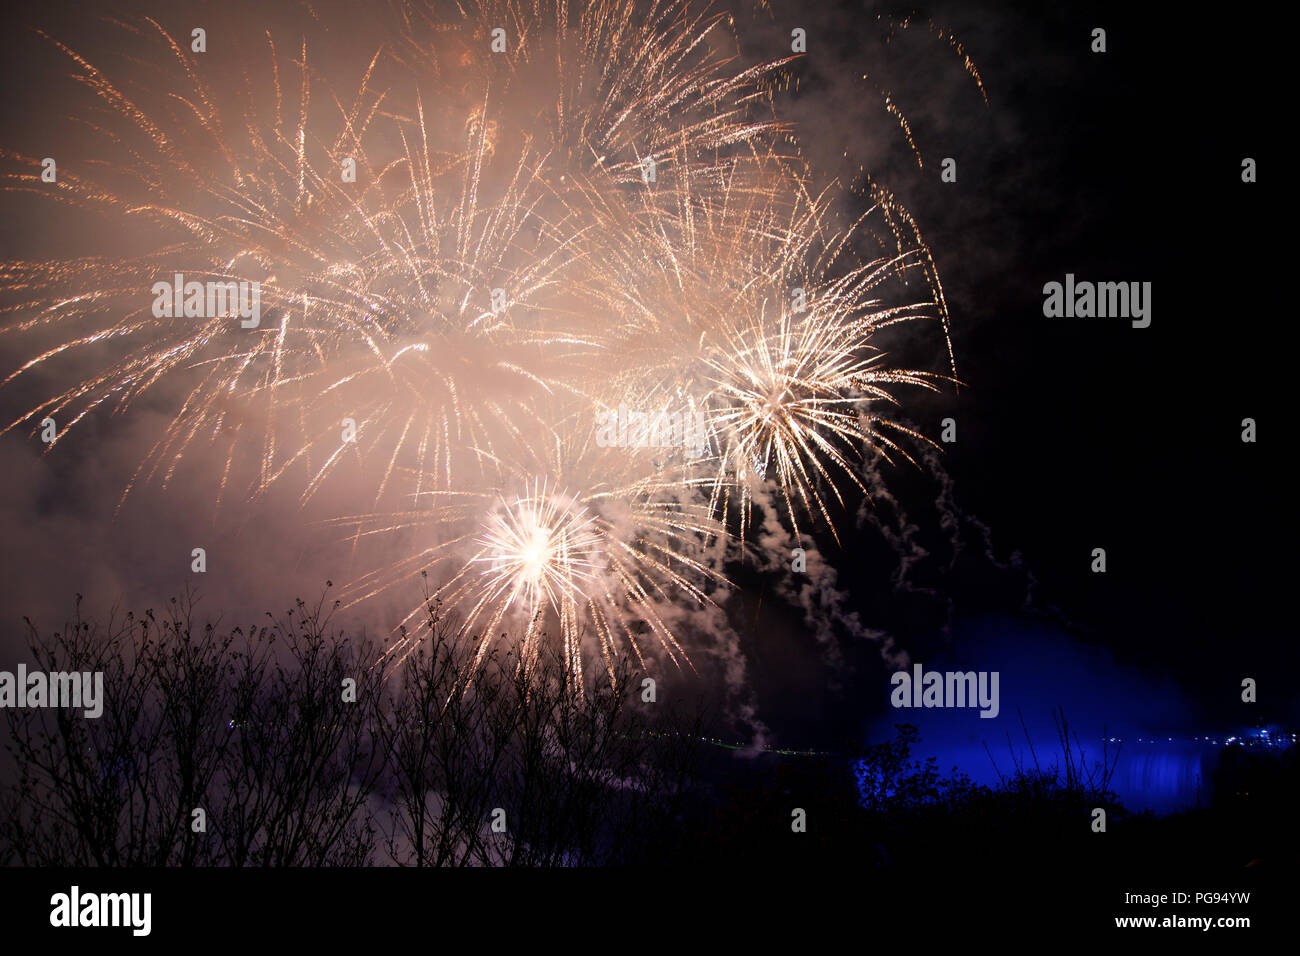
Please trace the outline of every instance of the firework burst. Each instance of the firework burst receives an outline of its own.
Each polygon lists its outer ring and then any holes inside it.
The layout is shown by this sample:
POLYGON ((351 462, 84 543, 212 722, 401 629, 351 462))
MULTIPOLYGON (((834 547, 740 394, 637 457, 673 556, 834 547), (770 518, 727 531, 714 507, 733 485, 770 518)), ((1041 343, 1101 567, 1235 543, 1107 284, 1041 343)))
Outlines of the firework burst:
MULTIPOLYGON (((798 536, 809 519, 836 529, 831 504, 857 488, 865 450, 908 456, 899 439, 925 440, 896 413, 899 387, 937 388, 944 375, 889 366, 879 331, 905 321, 948 319, 934 264, 913 222, 882 190, 869 214, 840 226, 835 185, 818 190, 772 100, 790 61, 742 67, 729 18, 684 1, 483 0, 467 5, 397 4, 394 35, 373 54, 347 97, 316 75, 307 44, 234 53, 235 76, 211 73, 153 20, 129 29, 141 63, 164 64, 145 84, 120 82, 60 43, 96 104, 101 159, 64 164, 56 184, 42 181, 37 159, 8 154, 7 191, 37 193, 135 229, 128 253, 3 264, 5 336, 31 352, 1 384, 96 366, 8 422, 9 429, 57 415, 60 439, 101 405, 119 411, 152 390, 180 391, 169 421, 132 480, 169 479, 197 446, 215 445, 223 465, 216 496, 289 482, 306 502, 345 467, 356 469, 367 505, 329 523, 346 530, 369 563, 346 592, 351 604, 433 573, 435 598, 456 609, 478 637, 480 657, 508 630, 532 660, 548 635, 562 640, 574 687, 582 687, 586 647, 610 674, 620 653, 690 664, 677 623, 713 601, 732 536, 744 539, 755 501, 780 504, 798 536), (705 441, 690 453, 678 443, 599 441, 599 416, 624 407, 698 418, 705 441), (196 308, 159 312, 151 287, 175 276, 202 284, 255 284, 262 314, 196 308)), ((402 659, 420 636, 404 632, 390 652, 402 659)))
POLYGON ((226 446, 230 462, 237 443, 249 446, 257 456, 257 485, 263 487, 277 475, 285 442, 277 411, 281 385, 324 358, 322 343, 341 329, 364 329, 369 323, 372 262, 386 253, 374 187, 349 192, 336 172, 345 158, 355 162, 365 182, 376 182, 364 143, 384 93, 370 89, 373 60, 350 104, 322 93, 310 69, 306 45, 288 57, 268 37, 261 58, 269 97, 255 94, 249 74, 230 87, 235 104, 223 109, 212 82, 201 77, 188 52, 152 19, 128 38, 161 55, 169 92, 117 82, 75 52, 55 43, 76 64, 76 78, 94 94, 86 113, 99 133, 97 159, 64 163, 54 184, 41 181, 39 160, 10 153, 5 187, 74 206, 119 232, 118 247, 145 246, 145 252, 39 262, 7 262, 1 277, 9 310, 24 316, 3 330, 26 341, 50 342, 3 381, 39 370, 67 374, 58 362, 83 363, 82 355, 112 354, 100 369, 6 424, 8 429, 49 415, 58 417, 60 439, 100 405, 118 411, 165 382, 185 391, 170 426, 142 462, 136 477, 170 476, 187 450, 203 438, 226 446), (207 310, 188 295, 189 284, 258 283, 259 317, 251 329, 232 308, 207 310), (184 314, 175 314, 155 285, 179 275, 187 290, 184 314), (318 126, 333 130, 322 139, 318 126))
POLYGON ((738 493, 743 538, 756 486, 771 477, 798 533, 801 513, 820 517, 834 534, 834 522, 821 488, 842 504, 838 481, 866 490, 856 474, 865 448, 910 457, 891 435, 926 439, 884 411, 898 406, 896 386, 936 388, 945 377, 932 372, 887 366, 878 333, 894 324, 932 319, 948 326, 938 281, 918 283, 934 295, 919 302, 887 300, 909 274, 934 275, 929 253, 922 242, 906 243, 885 200, 847 227, 835 226, 830 188, 815 196, 789 157, 753 151, 683 187, 642 191, 632 209, 600 231, 622 239, 590 296, 601 304, 607 339, 595 353, 598 360, 614 351, 629 358, 622 371, 600 371, 598 392, 607 404, 676 405, 704 415, 713 450, 713 501, 723 512, 738 493), (862 244, 890 250, 865 261, 858 254, 862 244), (886 239, 865 228, 874 217, 886 239))
MULTIPOLYGON (((573 676, 580 686, 583 667, 581 651, 585 639, 594 642, 606 669, 612 669, 624 643, 646 664, 647 641, 662 649, 672 663, 681 664, 688 658, 665 618, 665 608, 711 604, 710 591, 725 583, 711 563, 696 555, 705 544, 723 534, 695 480, 666 472, 654 455, 598 444, 589 428, 559 428, 514 450, 509 459, 496 462, 502 475, 495 485, 470 491, 429 491, 409 511, 372 513, 337 519, 357 540, 401 536, 414 542, 398 560, 376 568, 347 587, 344 600, 355 604, 438 566, 450 568, 434 598, 461 611, 465 625, 478 637, 480 660, 509 621, 511 640, 523 642, 523 659, 533 658, 548 628, 562 639, 573 676)), ((421 636, 417 634, 399 640, 390 651, 404 658, 421 636)), ((411 610, 402 627, 417 621, 426 612, 423 603, 411 610)))

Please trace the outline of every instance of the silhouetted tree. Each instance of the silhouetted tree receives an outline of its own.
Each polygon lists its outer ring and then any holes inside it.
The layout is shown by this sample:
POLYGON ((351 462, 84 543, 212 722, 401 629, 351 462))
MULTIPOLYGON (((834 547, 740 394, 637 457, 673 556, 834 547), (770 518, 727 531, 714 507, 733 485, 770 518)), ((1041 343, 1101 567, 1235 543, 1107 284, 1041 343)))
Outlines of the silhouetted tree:
POLYGON ((82 619, 80 609, 62 631, 42 636, 29 620, 31 655, 44 670, 104 673, 103 714, 93 720, 63 709, 8 709, 9 747, 19 770, 8 796, 14 810, 3 822, 5 841, 18 862, 30 865, 316 865, 365 863, 375 842, 364 812, 383 762, 370 746, 380 675, 363 665, 366 648, 326 634, 327 616, 302 604, 266 626, 218 633, 211 625, 195 632, 192 599, 172 600, 164 613, 111 619, 102 627, 82 619), (343 679, 357 680, 356 704, 343 702, 343 679))
POLYGON ((475 664, 472 638, 429 606, 428 640, 401 668, 402 690, 384 713, 381 735, 392 763, 393 809, 386 841, 391 859, 405 865, 585 865, 660 859, 690 785, 699 733, 698 722, 679 727, 677 709, 664 704, 642 704, 627 659, 615 666, 613 678, 579 694, 570 684, 560 653, 545 649, 526 662, 512 651, 491 653, 475 664))
POLYGON ((525 664, 510 650, 477 659, 477 640, 430 612, 423 643, 398 666, 365 640, 353 641, 332 631, 325 603, 297 606, 258 628, 194 629, 194 602, 173 600, 163 614, 127 615, 101 626, 82 619, 79 598, 73 621, 61 631, 43 635, 28 621, 31 656, 46 672, 103 672, 103 714, 94 719, 63 709, 25 708, 5 711, 17 779, 0 793, 0 861, 30 865, 157 866, 319 866, 393 862, 402 865, 569 865, 657 860, 675 835, 674 821, 690 785, 699 726, 678 727, 674 707, 642 703, 626 660, 614 668, 613 679, 582 693, 572 686, 559 655, 544 649, 525 664))

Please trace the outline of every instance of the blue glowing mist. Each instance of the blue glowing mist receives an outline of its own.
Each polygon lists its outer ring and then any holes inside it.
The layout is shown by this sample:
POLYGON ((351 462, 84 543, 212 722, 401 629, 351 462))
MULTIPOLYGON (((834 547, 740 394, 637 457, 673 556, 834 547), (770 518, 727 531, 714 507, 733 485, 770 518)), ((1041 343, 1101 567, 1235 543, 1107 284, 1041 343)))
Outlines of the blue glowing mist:
POLYGON ((893 737, 893 724, 908 723, 918 727, 922 738, 912 758, 936 757, 940 771, 960 770, 976 782, 992 786, 1019 768, 1047 768, 1063 762, 1056 713, 1064 711, 1075 758, 1096 769, 1104 762, 1114 767, 1108 784, 1128 809, 1162 814, 1209 804, 1213 771, 1221 748, 1234 741, 1251 746, 1289 746, 1276 729, 1221 733, 1207 732, 1195 707, 1172 683, 1119 666, 1105 649, 1081 645, 1063 634, 1000 621, 979 623, 963 628, 952 644, 973 649, 919 660, 926 671, 998 671, 1001 709, 995 718, 981 718, 978 708, 895 708, 868 727, 868 740, 879 741, 893 737))

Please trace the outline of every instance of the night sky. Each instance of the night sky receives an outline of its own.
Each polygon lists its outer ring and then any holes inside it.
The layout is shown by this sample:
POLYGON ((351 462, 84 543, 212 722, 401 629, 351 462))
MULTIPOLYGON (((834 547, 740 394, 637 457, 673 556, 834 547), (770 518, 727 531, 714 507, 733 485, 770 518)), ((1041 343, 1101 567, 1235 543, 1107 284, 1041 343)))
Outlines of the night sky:
MULTIPOLYGON (((1255 14, 1135 11, 1129 6, 933 3, 894 36, 874 14, 896 10, 849 3, 740 8, 735 27, 745 62, 784 55, 792 26, 808 30, 809 55, 789 67, 799 86, 776 95, 779 115, 795 127, 804 155, 821 174, 860 187, 863 165, 910 209, 933 253, 949 306, 959 391, 908 395, 905 416, 930 437, 952 416, 959 435, 926 470, 899 461, 880 472, 896 501, 840 511, 841 542, 817 537, 848 612, 922 664, 1002 671, 1002 717, 990 722, 963 711, 928 729, 935 753, 954 753, 981 735, 998 741, 1025 716, 1037 733, 1050 733, 1050 711, 1063 705, 1089 733, 1106 727, 1182 737, 1300 721, 1290 550, 1296 541, 1287 386, 1293 380, 1294 318, 1283 301, 1289 278, 1278 75, 1286 57, 1281 25, 1255 14), (1045 318, 1042 287, 1070 273, 1080 280, 1152 283, 1152 325, 1138 330, 1122 319, 1045 318), (980 74, 989 103, 947 42, 925 29, 926 15, 958 37, 980 74), (891 92, 925 161, 921 169, 874 86, 891 92), (883 540, 872 515, 894 530, 905 511, 911 562, 883 540), (1259 681, 1259 704, 1242 704, 1239 685, 1248 676, 1259 681), (1089 52, 1092 28, 1106 28, 1107 52, 1089 52), (1259 182, 1242 183, 1242 158, 1257 159, 1259 182), (940 182, 940 161, 957 159, 957 183, 940 182), (1258 442, 1241 442, 1242 418, 1258 422, 1258 442), (1106 549, 1107 573, 1089 571, 1094 547, 1106 549)), ((170 410, 165 393, 85 429, 86 437, 47 456, 24 428, 1 437, 0 664, 9 668, 21 652, 24 614, 55 626, 80 592, 94 609, 159 603, 186 584, 190 541, 210 544, 204 606, 232 621, 319 591, 327 578, 346 578, 346 557, 285 494, 212 513, 204 460, 171 488, 145 487, 114 514, 132 465, 170 410)), ((728 614, 737 626, 757 716, 773 746, 840 752, 889 734, 888 675, 877 644, 839 630, 828 647, 762 575, 738 567, 728 614)), ((40 156, 50 138, 70 135, 62 117, 73 93, 55 49, 32 32, 42 28, 91 54, 104 51, 93 4, 50 2, 8 12, 0 54, 7 94, 0 103, 0 146, 40 156)), ((0 259, 37 258, 103 238, 69 211, 6 194, 0 229, 0 259)), ((381 22, 353 4, 322 5, 326 52, 352 68, 381 22)), ((943 342, 935 327, 899 330, 889 341, 893 355, 929 362, 943 342)), ((672 683, 684 697, 718 697, 709 663, 672 683)), ((375 632, 390 627, 397 604, 384 598, 352 619, 375 632)), ((303 11, 252 5, 275 29, 290 35, 303 11)), ((176 30, 189 23, 175 4, 126 5, 122 13, 155 10, 176 30)), ((0 401, 7 424, 35 394, 6 387, 0 401)), ((754 727, 721 725, 719 734, 739 740, 754 727)), ((14 348, 0 339, 0 365, 13 366, 14 348)))

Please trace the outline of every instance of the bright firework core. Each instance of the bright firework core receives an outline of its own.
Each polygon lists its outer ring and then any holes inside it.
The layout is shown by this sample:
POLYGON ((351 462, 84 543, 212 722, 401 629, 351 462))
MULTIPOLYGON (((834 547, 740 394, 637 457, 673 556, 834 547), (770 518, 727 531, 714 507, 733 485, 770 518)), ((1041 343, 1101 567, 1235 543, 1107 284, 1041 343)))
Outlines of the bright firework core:
POLYGON ((530 497, 517 499, 489 516, 487 529, 478 540, 482 552, 472 561, 488 566, 478 571, 494 600, 504 597, 507 608, 520 603, 531 618, 544 609, 544 604, 558 610, 562 598, 578 599, 595 578, 599 567, 599 538, 592 529, 593 519, 580 507, 564 502, 564 495, 552 497, 542 489, 530 497))

